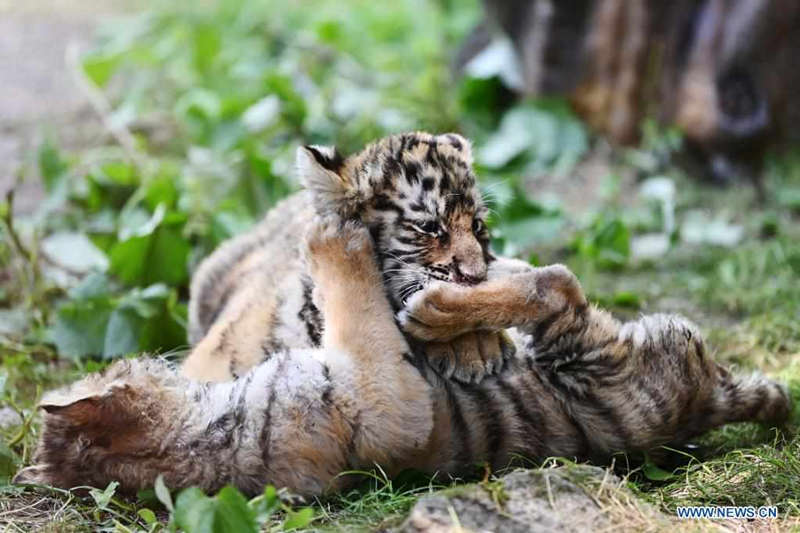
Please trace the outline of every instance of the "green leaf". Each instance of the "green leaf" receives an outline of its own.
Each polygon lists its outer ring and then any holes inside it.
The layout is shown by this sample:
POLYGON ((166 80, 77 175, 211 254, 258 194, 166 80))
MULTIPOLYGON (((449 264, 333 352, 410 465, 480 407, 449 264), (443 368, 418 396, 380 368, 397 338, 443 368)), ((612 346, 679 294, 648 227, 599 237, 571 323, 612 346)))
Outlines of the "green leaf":
POLYGON ((274 486, 269 485, 265 487, 264 493, 252 499, 248 504, 254 512, 259 525, 265 523, 267 519, 279 509, 281 503, 277 495, 277 491, 274 486))
POLYGON ((246 172, 239 182, 238 187, 233 190, 235 200, 238 205, 246 206, 251 216, 255 218, 259 217, 280 199, 286 196, 291 190, 290 186, 281 178, 273 173, 271 161, 255 147, 248 147, 247 154, 248 167, 246 172))
POLYGON ((145 189, 145 202, 151 210, 155 210, 159 205, 163 205, 170 209, 175 207, 179 194, 176 184, 176 177, 169 175, 163 175, 155 178, 148 182, 145 189))
POLYGON ((236 235, 244 232, 253 225, 253 218, 249 215, 245 214, 241 214, 235 211, 221 211, 213 215, 209 230, 209 236, 214 247, 217 246, 225 240, 236 235))
POLYGON ((137 492, 136 496, 139 501, 145 504, 150 505, 158 504, 159 502, 155 494, 155 490, 151 486, 151 488, 142 489, 137 492))
POLYGON ((154 487, 155 494, 159 501, 163 504, 165 508, 171 512, 175 511, 170 491, 164 482, 163 475, 159 474, 155 480, 154 487))
POLYGON ((182 305, 178 304, 176 291, 162 284, 155 284, 143 289, 135 288, 119 296, 112 295, 106 278, 99 274, 86 276, 83 283, 69 292, 70 299, 57 308, 54 324, 48 330, 48 339, 55 344, 59 352, 68 357, 77 358, 89 355, 99 355, 109 358, 135 352, 168 350, 185 343, 185 312, 182 305))
POLYGON ((626 225, 620 219, 615 219, 610 221, 606 224, 599 227, 595 236, 595 244, 598 251, 598 261, 601 265, 606 264, 613 266, 623 266, 630 254, 630 233, 626 225))
POLYGON ((69 298, 76 300, 86 300, 108 296, 112 289, 109 280, 104 274, 97 272, 93 272, 86 276, 75 286, 68 291, 69 298))
POLYGON ((75 273, 85 273, 94 269, 102 271, 108 267, 108 260, 103 252, 98 249, 84 234, 73 232, 56 232, 43 239, 41 243, 42 250, 50 261, 75 273))
POLYGON ((175 525, 187 533, 216 533, 214 528, 216 504, 214 500, 203 493, 203 491, 196 487, 190 487, 180 492, 176 500, 173 518, 175 525))
POLYGON ((84 57, 82 63, 83 69, 85 73, 92 81, 96 85, 100 87, 104 87, 113 75, 121 63, 122 54, 112 54, 94 53, 84 57))
POLYGON ((8 447, 2 439, 0 439, 0 484, 8 483, 22 463, 20 459, 15 452, 8 447))
POLYGON ((568 171, 580 158, 588 148, 588 137, 582 124, 572 113, 566 103, 560 100, 540 100, 515 107, 504 115, 499 128, 480 148, 477 153, 478 162, 491 169, 498 169, 504 167, 517 158, 523 156, 530 160, 530 170, 534 172, 553 170, 562 174, 568 171))
POLYGON ((800 211, 800 186, 791 186, 787 185, 782 187, 777 197, 779 205, 796 211, 800 211))
POLYGON ((248 506, 248 502, 240 492, 235 488, 230 486, 226 486, 216 495, 217 505, 214 523, 214 530, 219 533, 232 533, 237 532, 245 533, 250 532, 257 533, 259 529, 256 521, 255 512, 248 506))
POLYGON ((307 527, 314 518, 314 512, 312 508, 304 508, 298 511, 289 511, 283 524, 283 528, 285 531, 307 527))
POLYGON ((549 214, 557 214, 549 212, 544 206, 537 202, 530 200, 525 192, 520 186, 513 187, 513 195, 508 203, 502 206, 502 210, 500 220, 518 221, 549 214))
POLYGON ((110 252, 110 271, 123 281, 131 285, 149 285, 160 282, 172 285, 180 285, 188 279, 188 271, 187 262, 191 247, 184 237, 182 232, 186 217, 177 213, 169 213, 160 220, 156 219, 157 213, 153 216, 154 222, 149 224, 138 233, 114 245, 110 252))
POLYGON ((621 219, 612 215, 600 215, 590 226, 577 234, 573 242, 573 247, 579 256, 594 263, 601 269, 615 269, 625 266, 631 254, 631 237, 629 228, 621 219))
POLYGON ((231 486, 226 486, 213 498, 207 496, 198 488, 194 487, 186 489, 179 494, 176 500, 173 517, 174 525, 188 533, 256 533, 260 530, 256 518, 256 511, 248 505, 246 498, 235 488, 231 486))
POLYGON ((513 254, 537 244, 551 242, 559 236, 565 221, 559 210, 547 207, 537 202, 530 200, 525 192, 519 185, 512 186, 510 199, 502 205, 497 206, 497 220, 492 220, 495 236, 502 239, 504 244, 501 248, 505 254, 513 254))
POLYGON ((477 152, 477 159, 480 164, 491 169, 499 169, 507 165, 515 158, 527 151, 533 145, 533 135, 530 129, 536 127, 536 115, 532 116, 525 110, 515 109, 505 115, 498 130, 483 144, 477 152))
POLYGON ((649 457, 647 456, 644 464, 642 468, 643 473, 650 481, 664 481, 672 479, 677 476, 675 474, 664 470, 652 463, 649 457))
POLYGON ((137 511, 138 516, 148 525, 152 525, 157 523, 157 518, 154 512, 150 509, 146 508, 142 508, 137 511))
POLYGON ((48 331, 48 339, 55 344, 60 354, 74 359, 87 355, 98 355, 103 353, 107 326, 114 304, 108 299, 91 299, 93 300, 65 302, 58 309, 54 324, 48 331))
POLYGON ((484 79, 498 78, 503 81, 504 85, 516 91, 523 91, 525 87, 515 50, 510 40, 506 39, 493 39, 487 46, 471 59, 464 67, 464 73, 473 78, 484 79))
POLYGON ((118 234, 118 241, 123 241, 135 236, 146 236, 152 233, 162 222, 167 213, 167 209, 165 205, 159 204, 154 210, 152 214, 146 209, 140 206, 125 209, 119 213, 117 220, 118 234))
POLYGON ((107 510, 109 504, 115 493, 119 483, 113 480, 103 491, 96 489, 90 489, 90 495, 94 500, 97 507, 103 510, 107 510))
POLYGON ((103 356, 109 358, 130 353, 143 351, 152 352, 173 348, 185 342, 185 330, 174 315, 177 294, 161 283, 142 289, 133 289, 119 299, 117 307, 111 314, 106 331, 103 356))
POLYGON ((110 358, 131 353, 137 352, 140 345, 140 338, 143 321, 132 309, 118 308, 111 313, 106 329, 102 354, 104 358, 110 358))
POLYGON ((541 216, 500 224, 499 230, 504 238, 512 242, 517 246, 524 249, 535 244, 551 242, 558 237, 565 222, 563 217, 545 216, 541 216))
POLYGON ((315 27, 315 32, 320 41, 334 46, 338 46, 345 42, 347 36, 342 24, 340 22, 332 20, 325 20, 318 23, 315 27))

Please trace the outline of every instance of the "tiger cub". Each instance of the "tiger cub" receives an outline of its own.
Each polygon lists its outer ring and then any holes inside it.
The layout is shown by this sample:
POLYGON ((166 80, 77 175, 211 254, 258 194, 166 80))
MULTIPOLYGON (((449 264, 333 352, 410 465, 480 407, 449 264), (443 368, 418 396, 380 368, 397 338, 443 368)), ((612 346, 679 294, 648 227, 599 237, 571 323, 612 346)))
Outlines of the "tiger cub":
POLYGON ((495 260, 487 271, 488 280, 473 286, 433 281, 405 301, 398 317, 403 327, 422 340, 444 341, 480 328, 511 328, 518 351, 500 371, 476 384, 444 379, 426 358, 414 354, 395 321, 374 236, 363 223, 338 221, 328 195, 336 183, 311 182, 319 211, 328 213, 326 221, 313 222, 308 239, 308 272, 315 286, 315 300, 325 324, 318 349, 284 349, 268 354, 267 360, 234 381, 220 383, 192 381, 162 361, 143 359, 120 362, 42 400, 45 417, 34 465, 21 470, 15 481, 68 487, 87 484, 102 487, 116 479, 127 492, 151 486, 159 473, 173 489, 196 485, 210 492, 228 483, 254 495, 268 482, 307 495, 342 489, 353 480, 338 473, 377 465, 390 475, 408 467, 429 472, 458 473, 475 463, 486 461, 495 469, 506 465, 513 456, 602 459, 615 452, 647 450, 668 442, 683 440, 725 423, 749 420, 781 424, 790 411, 787 389, 762 376, 735 377, 711 360, 695 327, 682 318, 657 315, 622 324, 603 311, 589 305, 574 275, 561 265, 538 268, 510 260, 495 260))
MULTIPOLYGON (((363 151, 345 159, 333 148, 313 146, 298 149, 297 164, 300 180, 315 189, 318 209, 357 219, 368 227, 375 241, 379 266, 393 308, 398 311, 409 296, 434 279, 469 285, 484 281, 489 263, 494 259, 488 248, 489 236, 484 222, 487 212, 476 184, 469 141, 456 134, 433 135, 419 132, 387 137, 366 147, 363 151)), ((302 237, 314 214, 310 193, 302 191, 277 205, 255 229, 226 243, 200 265, 192 280, 189 319, 190 342, 195 346, 182 367, 186 375, 197 379, 222 381, 241 375, 273 353, 286 348, 319 347, 324 323, 313 298, 314 284, 300 256, 302 237)), ((498 370, 514 350, 509 338, 500 332, 470 332, 445 342, 417 343, 412 347, 430 359, 444 376, 467 382, 480 380, 484 375, 498 370)))
POLYGON ((308 268, 318 290, 320 312, 327 324, 319 349, 281 350, 271 354, 269 359, 238 380, 219 383, 193 381, 177 372, 167 361, 144 358, 117 362, 102 373, 91 375, 67 388, 46 395, 39 406, 46 412, 33 465, 20 471, 14 482, 46 484, 61 487, 88 485, 104 487, 114 479, 126 493, 152 486, 159 473, 171 488, 198 486, 210 492, 230 483, 250 495, 262 491, 266 483, 285 486, 301 494, 317 494, 339 487, 348 480, 337 475, 345 470, 383 465, 392 472, 425 454, 433 426, 433 401, 429 385, 415 367, 407 362, 410 348, 397 328, 374 260, 371 239, 363 226, 331 219, 313 224, 308 240, 308 268))

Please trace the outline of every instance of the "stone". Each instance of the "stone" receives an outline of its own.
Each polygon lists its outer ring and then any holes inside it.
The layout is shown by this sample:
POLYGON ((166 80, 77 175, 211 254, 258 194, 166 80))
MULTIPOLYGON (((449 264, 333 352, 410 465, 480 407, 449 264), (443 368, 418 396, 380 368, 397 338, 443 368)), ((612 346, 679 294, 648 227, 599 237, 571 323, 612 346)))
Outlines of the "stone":
POLYGON ((605 530, 614 526, 613 515, 601 506, 602 502, 597 495, 607 490, 620 490, 621 481, 613 474, 602 468, 584 465, 513 471, 496 481, 453 488, 421 498, 414 507, 407 518, 395 531, 399 533, 502 532, 516 533, 539 532, 576 532, 605 530))

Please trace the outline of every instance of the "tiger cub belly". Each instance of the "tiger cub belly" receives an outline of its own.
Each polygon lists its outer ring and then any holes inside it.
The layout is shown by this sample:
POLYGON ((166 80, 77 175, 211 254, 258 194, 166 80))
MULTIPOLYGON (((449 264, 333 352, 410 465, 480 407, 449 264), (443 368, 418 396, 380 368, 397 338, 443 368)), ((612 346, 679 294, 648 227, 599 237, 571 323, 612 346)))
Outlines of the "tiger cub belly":
POLYGON ((322 320, 312 298, 313 289, 300 253, 299 247, 312 215, 306 196, 302 193, 293 196, 277 205, 254 229, 222 246, 203 262, 193 278, 189 318, 190 341, 195 345, 182 366, 182 372, 190 378, 208 381, 225 381, 245 373, 277 352, 292 348, 318 347, 321 334, 322 320))

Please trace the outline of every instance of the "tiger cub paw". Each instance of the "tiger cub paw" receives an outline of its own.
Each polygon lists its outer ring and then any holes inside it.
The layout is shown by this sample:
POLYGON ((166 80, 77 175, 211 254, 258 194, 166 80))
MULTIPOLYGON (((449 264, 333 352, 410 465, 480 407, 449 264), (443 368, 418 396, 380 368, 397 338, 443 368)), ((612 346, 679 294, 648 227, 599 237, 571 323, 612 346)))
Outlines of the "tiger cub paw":
POLYGON ((442 282, 433 282, 423 289, 414 294, 407 302, 404 309, 398 313, 397 318, 402 329, 416 339, 427 341, 449 341, 465 333, 478 329, 472 322, 467 310, 465 289, 452 283, 442 282))
POLYGON ((306 259, 315 282, 320 283, 326 279, 346 276, 350 279, 357 279, 362 276, 372 277, 377 268, 375 264, 372 239, 367 228, 359 222, 350 220, 346 221, 335 215, 317 216, 306 233, 306 259))
POLYGON ((505 331, 475 331, 466 333, 448 342, 430 342, 426 344, 424 350, 430 365, 440 373, 446 379, 451 378, 464 383, 478 383, 486 376, 498 373, 505 365, 506 361, 515 354, 515 345, 505 331))

